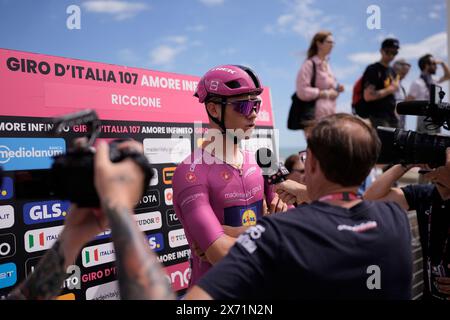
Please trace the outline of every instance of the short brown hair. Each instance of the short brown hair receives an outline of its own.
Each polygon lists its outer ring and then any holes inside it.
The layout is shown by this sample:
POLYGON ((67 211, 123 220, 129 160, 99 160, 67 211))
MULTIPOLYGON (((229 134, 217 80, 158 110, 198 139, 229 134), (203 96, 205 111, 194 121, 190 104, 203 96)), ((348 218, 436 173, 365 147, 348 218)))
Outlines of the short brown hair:
POLYGON ((372 126, 358 117, 343 113, 338 113, 321 119, 312 130, 307 140, 308 147, 317 159, 320 165, 322 171, 328 180, 346 187, 360 185, 370 172, 371 168, 375 165, 377 159, 381 148, 381 143, 375 130, 372 126))
POLYGON ((289 172, 291 172, 295 164, 299 161, 300 161, 300 158, 298 154, 292 154, 294 155, 290 155, 285 161, 284 165, 289 172))
POLYGON ((332 35, 332 33, 328 31, 318 31, 313 37, 311 41, 310 46, 307 52, 307 55, 308 59, 309 59, 318 53, 317 41, 318 42, 324 42, 327 37, 331 35, 332 35))

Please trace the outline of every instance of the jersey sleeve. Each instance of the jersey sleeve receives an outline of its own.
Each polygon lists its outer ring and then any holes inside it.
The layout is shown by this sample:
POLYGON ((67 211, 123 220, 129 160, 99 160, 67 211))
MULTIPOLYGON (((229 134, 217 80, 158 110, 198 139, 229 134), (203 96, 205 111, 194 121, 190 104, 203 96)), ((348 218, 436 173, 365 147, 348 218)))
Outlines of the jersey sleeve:
POLYGON ((224 234, 224 230, 214 212, 211 206, 207 186, 202 181, 194 182, 185 181, 183 178, 183 170, 177 170, 173 178, 174 200, 176 214, 182 223, 183 227, 204 253, 214 241, 224 234))
POLYGON ((271 281, 275 282, 279 273, 276 268, 280 264, 281 258, 280 242, 282 243, 280 234, 273 227, 269 222, 268 218, 262 218, 257 225, 251 227, 243 234, 239 236, 236 243, 225 257, 208 272, 197 284, 214 299, 247 299, 262 298, 267 287, 271 287, 271 281))

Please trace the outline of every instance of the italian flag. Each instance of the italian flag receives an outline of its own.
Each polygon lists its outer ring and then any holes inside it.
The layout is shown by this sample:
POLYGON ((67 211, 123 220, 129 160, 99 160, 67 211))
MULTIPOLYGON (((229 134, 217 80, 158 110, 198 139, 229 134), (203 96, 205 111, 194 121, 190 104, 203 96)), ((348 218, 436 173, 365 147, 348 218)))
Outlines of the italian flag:
MULTIPOLYGON (((39 245, 43 247, 45 243, 44 238, 44 233, 42 232, 38 234, 39 245)), ((34 241, 34 235, 29 234, 29 242, 30 248, 33 248, 35 244, 34 241)))
MULTIPOLYGON (((86 250, 85 255, 86 263, 89 263, 91 260, 91 252, 87 251, 86 250)), ((95 249, 93 252, 93 257, 94 261, 98 261, 99 260, 98 257, 98 249, 95 249)))

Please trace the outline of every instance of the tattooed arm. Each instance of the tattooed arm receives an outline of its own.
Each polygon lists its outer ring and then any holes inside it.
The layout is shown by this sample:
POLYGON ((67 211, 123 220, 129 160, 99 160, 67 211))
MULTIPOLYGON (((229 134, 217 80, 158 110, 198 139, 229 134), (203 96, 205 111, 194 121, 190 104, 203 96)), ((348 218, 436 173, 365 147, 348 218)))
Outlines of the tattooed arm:
MULTIPOLYGON (((150 248, 143 234, 138 228, 132 215, 135 204, 141 199, 143 176, 141 169, 131 160, 125 160, 119 163, 112 164, 109 158, 108 144, 99 144, 95 160, 95 183, 102 205, 102 209, 109 222, 115 249, 117 269, 121 299, 171 299, 175 297, 167 280, 166 275, 156 256, 150 248)), ((139 148, 141 144, 129 147, 139 148)))
POLYGON ((66 271, 67 266, 66 261, 71 261, 66 256, 63 249, 64 245, 64 240, 58 240, 40 261, 36 269, 29 278, 16 288, 8 295, 7 299, 17 300, 34 299, 51 299, 57 296, 60 292, 64 280, 68 275, 66 271))
POLYGON ((161 265, 145 239, 142 232, 138 229, 135 221, 131 216, 133 211, 128 208, 115 205, 108 199, 104 199, 102 206, 104 212, 108 218, 110 224, 115 250, 119 284, 121 299, 127 300, 162 299, 174 299, 175 296, 167 279, 161 265))

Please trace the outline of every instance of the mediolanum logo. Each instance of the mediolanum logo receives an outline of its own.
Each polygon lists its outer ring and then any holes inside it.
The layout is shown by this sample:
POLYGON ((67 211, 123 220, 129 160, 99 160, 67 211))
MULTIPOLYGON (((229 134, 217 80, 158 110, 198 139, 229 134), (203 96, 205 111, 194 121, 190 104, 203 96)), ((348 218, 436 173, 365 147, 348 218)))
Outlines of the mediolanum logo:
POLYGON ((50 222, 64 219, 68 212, 70 205, 70 201, 63 201, 55 200, 57 201, 34 202, 25 204, 23 208, 23 216, 25 224, 33 224, 46 222, 50 222))
POLYGON ((0 138, 0 165, 2 165, 5 171, 14 170, 43 169, 47 169, 51 167, 52 161, 52 157, 61 154, 65 152, 65 141, 61 138, 0 138))
POLYGON ((87 247, 82 250, 82 263, 84 267, 90 267, 107 263, 115 261, 115 254, 114 247, 112 242, 99 245, 87 247))
POLYGON ((63 228, 63 226, 52 227, 48 228, 32 230, 26 232, 24 236, 25 250, 30 253, 49 249, 57 239, 63 228))

